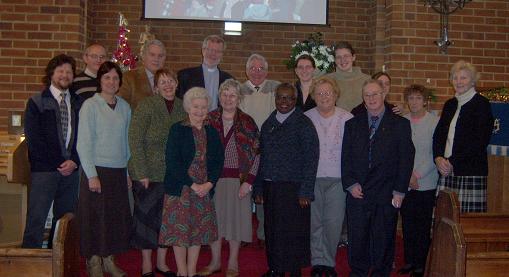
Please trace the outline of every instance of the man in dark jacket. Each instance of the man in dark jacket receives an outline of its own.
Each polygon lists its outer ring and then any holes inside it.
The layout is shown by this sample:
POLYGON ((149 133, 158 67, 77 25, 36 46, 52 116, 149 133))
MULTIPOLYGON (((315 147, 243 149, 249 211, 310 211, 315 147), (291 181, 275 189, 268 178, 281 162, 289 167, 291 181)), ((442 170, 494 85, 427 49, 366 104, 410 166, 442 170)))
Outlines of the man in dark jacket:
MULTIPOLYGON (((28 148, 32 180, 28 206, 27 218, 22 247, 27 248, 38 248, 42 247, 45 222, 51 205, 53 201, 53 227, 58 219, 68 212, 74 212, 77 203, 79 179, 78 171, 79 161, 76 149, 76 139, 78 119, 78 113, 81 102, 80 97, 69 91, 69 87, 72 83, 75 71, 75 60, 71 57, 61 53, 50 60, 45 70, 44 82, 46 87, 42 92, 31 97, 28 101, 25 112, 25 134, 28 148)), ((51 235, 49 245, 51 247, 51 235)))
POLYGON ((408 189, 410 178, 412 173, 415 150, 411 138, 411 128, 408 120, 393 113, 385 107, 384 100, 385 96, 381 85, 375 80, 369 80, 363 85, 362 96, 367 110, 346 121, 342 149, 342 181, 343 187, 347 194, 346 208, 348 229, 348 256, 349 264, 352 270, 350 276, 367 276, 372 269, 372 276, 390 276, 394 257, 394 241, 396 230, 398 210, 408 189))
POLYGON ((203 61, 201 65, 180 70, 178 73, 178 86, 177 95, 180 99, 191 87, 202 87, 206 89, 210 97, 209 106, 209 111, 215 110, 219 104, 219 85, 227 79, 231 79, 233 78, 228 72, 220 70, 218 66, 222 58, 226 45, 224 39, 216 35, 210 35, 205 38, 202 45, 202 51, 203 61))

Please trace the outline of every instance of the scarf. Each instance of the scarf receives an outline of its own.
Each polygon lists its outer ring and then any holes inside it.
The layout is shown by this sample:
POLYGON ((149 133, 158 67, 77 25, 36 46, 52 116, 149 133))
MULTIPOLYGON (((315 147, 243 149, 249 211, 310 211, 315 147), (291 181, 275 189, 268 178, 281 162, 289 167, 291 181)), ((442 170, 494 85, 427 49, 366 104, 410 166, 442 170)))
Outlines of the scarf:
MULTIPOLYGON (((254 162, 256 156, 259 152, 259 133, 258 128, 253 119, 248 115, 237 108, 236 111, 231 129, 236 142, 237 153, 239 160, 239 168, 241 183, 245 181, 254 162)), ((220 135, 223 147, 226 147, 225 135, 223 129, 222 115, 223 111, 221 107, 209 113, 209 124, 216 129, 220 135)))

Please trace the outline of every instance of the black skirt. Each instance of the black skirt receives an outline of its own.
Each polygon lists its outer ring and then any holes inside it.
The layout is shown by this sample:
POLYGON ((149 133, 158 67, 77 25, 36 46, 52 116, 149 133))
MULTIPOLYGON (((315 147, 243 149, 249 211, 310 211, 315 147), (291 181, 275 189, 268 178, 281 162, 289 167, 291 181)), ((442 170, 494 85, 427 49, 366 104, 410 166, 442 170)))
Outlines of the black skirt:
POLYGON ((271 182, 265 181, 263 194, 264 204, 264 223, 267 261, 270 269, 282 272, 290 272, 310 265, 310 208, 301 208, 298 202, 298 193, 300 188, 299 184, 288 182, 271 182))
POLYGON ((132 219, 129 206, 126 168, 109 168, 96 166, 97 173, 101 184, 101 193, 91 192, 88 185, 88 178, 83 174, 81 179, 78 212, 78 216, 80 223, 80 251, 82 256, 89 257, 96 255, 103 257, 124 252, 128 250, 132 225, 132 219))
POLYGON ((132 247, 139 249, 156 249, 158 246, 159 233, 161 226, 162 211, 164 196, 164 184, 160 182, 150 182, 148 187, 146 190, 141 183, 135 180, 133 183, 134 206, 133 221, 133 232, 131 242, 132 247))

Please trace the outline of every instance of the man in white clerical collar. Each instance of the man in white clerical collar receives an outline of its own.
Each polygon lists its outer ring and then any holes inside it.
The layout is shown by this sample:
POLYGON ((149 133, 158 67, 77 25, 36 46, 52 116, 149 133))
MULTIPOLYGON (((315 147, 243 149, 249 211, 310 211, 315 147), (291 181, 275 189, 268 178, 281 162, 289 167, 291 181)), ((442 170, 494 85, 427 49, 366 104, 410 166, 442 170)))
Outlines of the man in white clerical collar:
POLYGON ((216 109, 218 106, 219 87, 222 82, 233 77, 228 73, 219 69, 218 66, 223 56, 224 51, 226 48, 226 43, 223 38, 217 35, 210 35, 205 38, 202 44, 202 54, 203 60, 201 66, 187 68, 179 71, 178 76, 179 85, 178 87, 177 96, 181 98, 191 87, 202 87, 206 89, 210 97, 209 108, 210 111, 216 109))

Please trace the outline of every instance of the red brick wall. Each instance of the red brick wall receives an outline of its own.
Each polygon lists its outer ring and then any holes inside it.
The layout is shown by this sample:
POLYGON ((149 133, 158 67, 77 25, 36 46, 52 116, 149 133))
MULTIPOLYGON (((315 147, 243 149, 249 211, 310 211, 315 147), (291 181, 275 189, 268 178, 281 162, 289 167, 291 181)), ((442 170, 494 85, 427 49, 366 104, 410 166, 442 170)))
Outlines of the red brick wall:
MULTIPOLYGON (((465 8, 449 16, 450 27, 449 32, 449 39, 453 43, 449 48, 447 55, 440 54, 434 43, 440 36, 440 16, 430 8, 425 7, 421 1, 405 1, 387 0, 386 16, 388 24, 385 56, 386 64, 393 79, 393 90, 396 94, 402 92, 404 87, 413 83, 420 83, 436 89, 437 102, 433 108, 440 108, 440 105, 454 93, 448 81, 449 71, 453 63, 460 59, 473 63, 481 73, 481 78, 477 85, 481 87, 492 87, 509 86, 509 1, 503 0, 495 0, 473 1, 467 4, 465 8)), ((401 101, 401 95, 397 95, 396 99, 401 101)))
POLYGON ((81 57, 85 39, 83 31, 84 1, 74 0, 2 0, 0 4, 0 130, 6 130, 8 110, 23 110, 27 99, 35 92, 39 91, 43 88, 41 80, 45 66, 50 58, 61 53, 67 53, 75 57, 81 57))
MULTIPOLYGON (((257 24, 244 24, 243 37, 226 36, 228 47, 221 67, 232 73, 240 80, 244 80, 245 61, 251 53, 257 52, 267 57, 269 64, 269 78, 285 81, 294 81, 294 73, 287 70, 283 62, 290 54, 290 45, 296 40, 303 40, 312 32, 322 32, 327 44, 343 40, 349 40, 357 51, 357 64, 370 74, 380 70, 384 63, 393 78, 394 88, 390 100, 396 102, 402 101, 401 92, 405 86, 412 83, 425 83, 430 77, 430 86, 436 89, 439 102, 435 108, 452 95, 448 80, 448 72, 452 63, 461 58, 473 62, 482 74, 479 87, 509 86, 509 2, 505 0, 478 0, 468 3, 465 8, 450 16, 450 38, 453 42, 448 55, 439 54, 438 49, 433 43, 439 36, 439 16, 420 1, 400 0, 329 0, 329 26, 317 26, 257 24)), ((152 25, 152 32, 166 44, 168 52, 167 66, 175 70, 190 66, 198 65, 201 61, 200 46, 204 37, 210 34, 220 34, 223 27, 222 22, 202 22, 163 20, 140 20, 142 13, 142 0, 1 0, 0 8, 0 130, 6 130, 8 110, 23 110, 25 100, 33 93, 42 90, 40 79, 49 58, 64 51, 79 59, 86 44, 97 42, 104 44, 110 54, 115 49, 118 29, 118 12, 122 11, 129 21, 130 35, 130 44, 134 51, 139 51, 138 39, 146 24, 152 25)))

